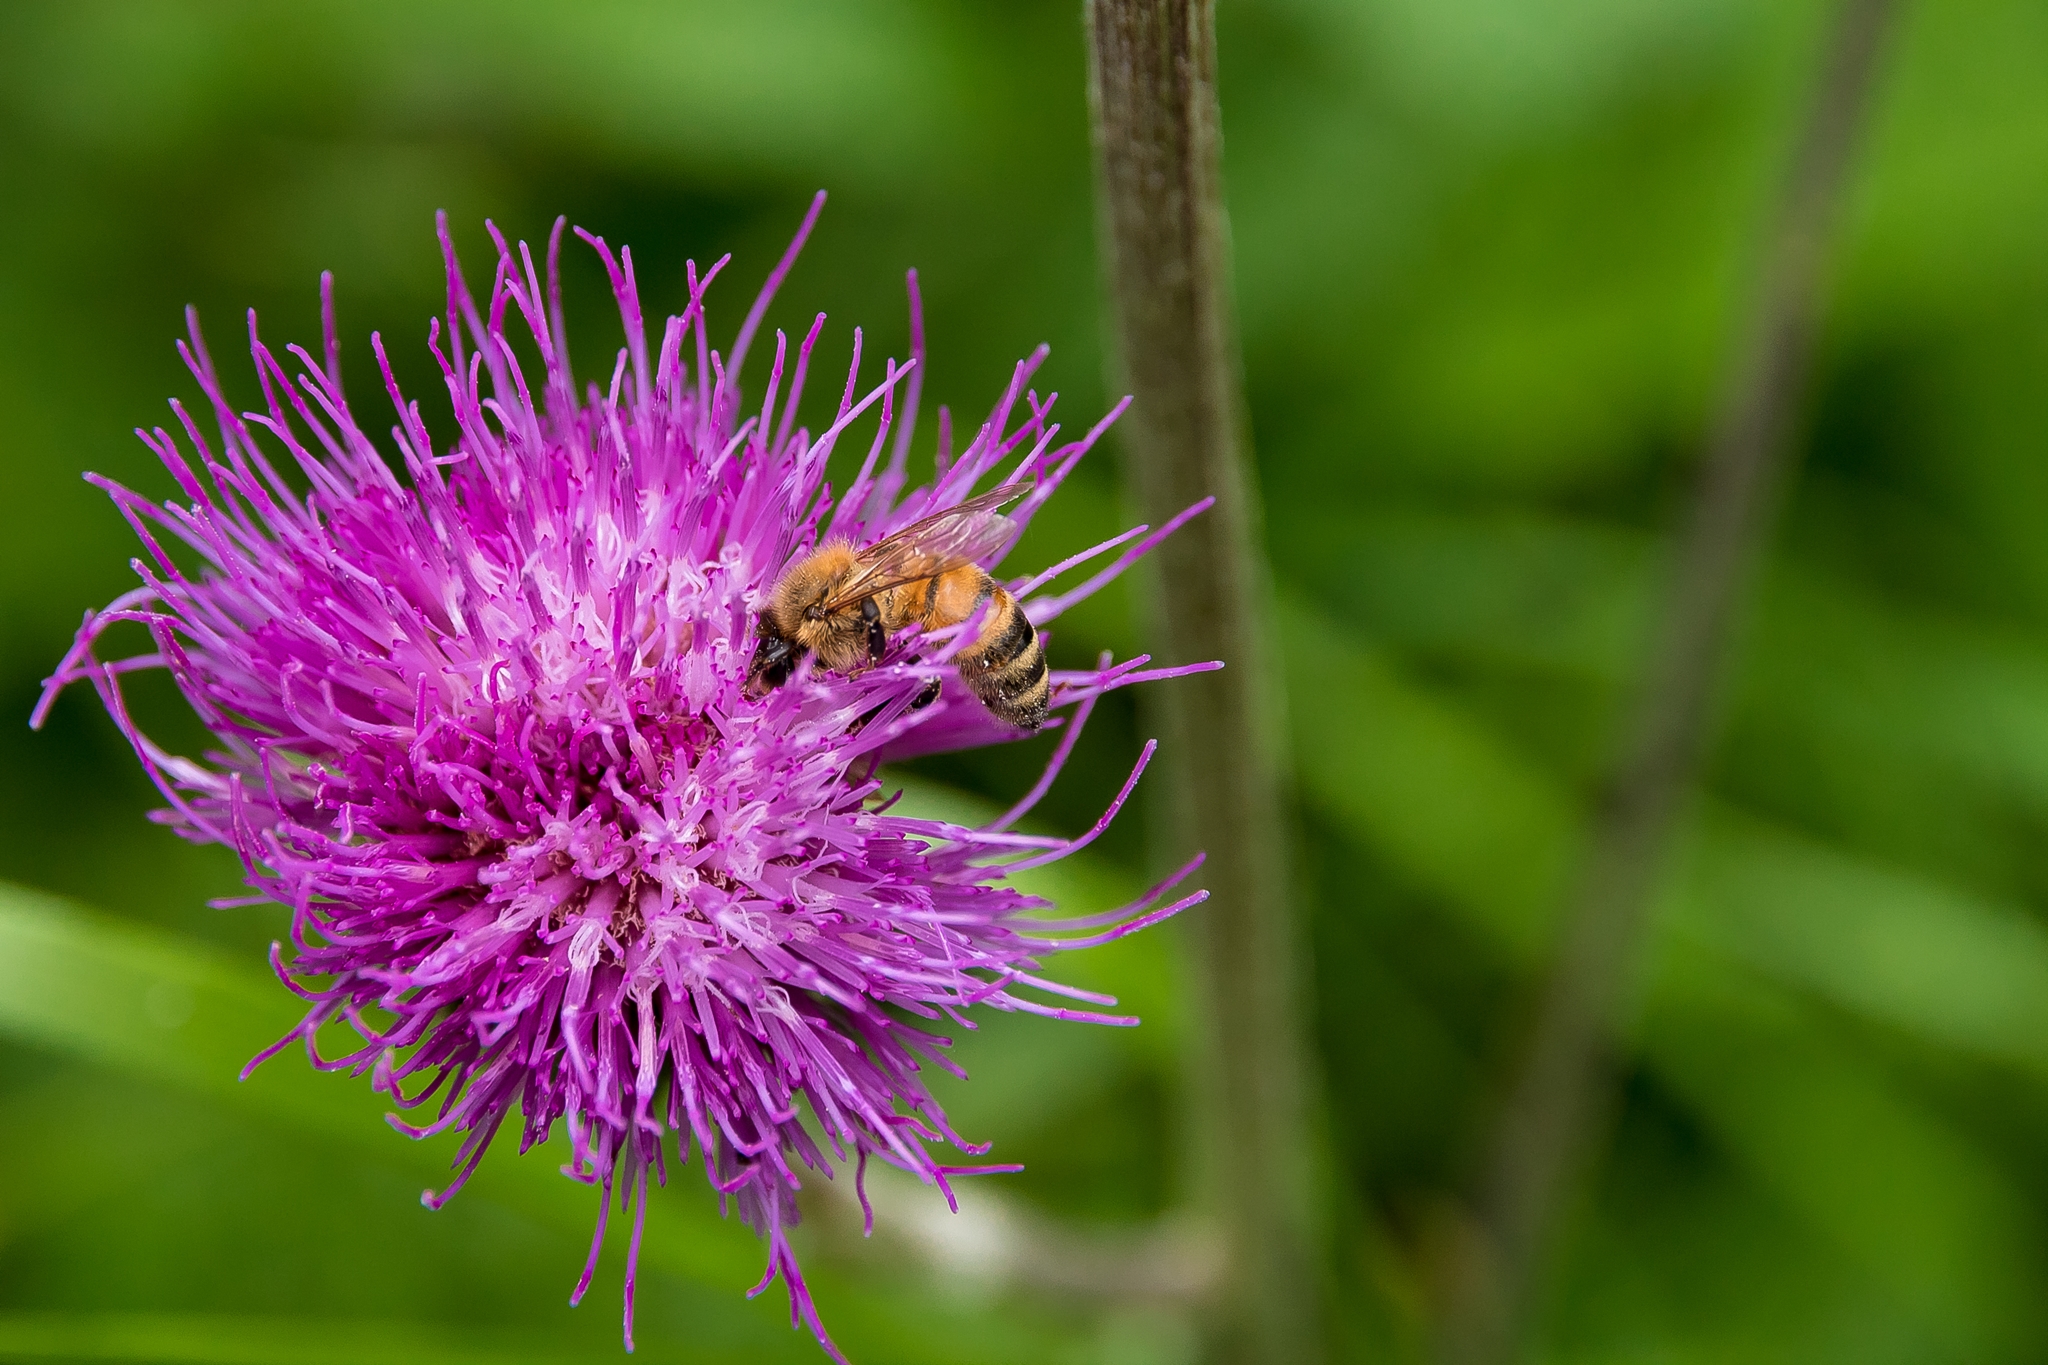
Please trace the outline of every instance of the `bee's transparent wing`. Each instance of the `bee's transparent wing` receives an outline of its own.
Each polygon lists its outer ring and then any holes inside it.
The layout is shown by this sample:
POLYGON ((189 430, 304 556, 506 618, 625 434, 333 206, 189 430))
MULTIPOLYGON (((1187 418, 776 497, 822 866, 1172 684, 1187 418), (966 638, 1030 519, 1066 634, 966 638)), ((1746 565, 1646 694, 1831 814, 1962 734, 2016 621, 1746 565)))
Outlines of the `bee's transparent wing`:
POLYGON ((1029 484, 1010 484, 930 516, 858 552, 859 569, 825 606, 830 612, 906 583, 933 577, 978 560, 1004 547, 1015 533, 1015 524, 995 510, 1031 492, 1029 484))

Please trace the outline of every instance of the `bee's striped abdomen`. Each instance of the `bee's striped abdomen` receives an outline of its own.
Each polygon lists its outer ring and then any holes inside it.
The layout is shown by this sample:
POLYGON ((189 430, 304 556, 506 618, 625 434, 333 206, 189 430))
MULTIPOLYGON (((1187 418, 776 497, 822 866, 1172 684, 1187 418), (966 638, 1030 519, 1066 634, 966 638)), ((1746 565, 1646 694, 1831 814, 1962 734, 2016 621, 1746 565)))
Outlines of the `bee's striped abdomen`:
POLYGON ((1048 663, 1034 627, 1008 591, 984 579, 991 603, 990 614, 977 643, 960 657, 960 678, 996 716, 1022 729, 1037 729, 1045 719, 1049 695, 1048 663))

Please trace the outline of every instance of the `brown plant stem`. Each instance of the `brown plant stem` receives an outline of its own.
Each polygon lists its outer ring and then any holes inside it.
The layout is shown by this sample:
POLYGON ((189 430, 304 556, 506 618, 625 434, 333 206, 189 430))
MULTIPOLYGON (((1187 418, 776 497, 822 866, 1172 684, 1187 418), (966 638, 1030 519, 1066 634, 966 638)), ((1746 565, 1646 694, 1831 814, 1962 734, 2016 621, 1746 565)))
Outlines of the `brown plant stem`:
POLYGON ((1156 698, 1166 736, 1174 848, 1203 847, 1212 899, 1190 921, 1196 944, 1195 1175, 1198 1197, 1221 1233, 1225 1268, 1210 1317, 1210 1357, 1218 1361, 1313 1365, 1321 1356, 1305 1096, 1307 1069, 1300 1025, 1278 737, 1279 691, 1271 645, 1261 628, 1269 613, 1230 286, 1229 239, 1221 182, 1213 0, 1088 0, 1086 10, 1101 242, 1114 336, 1115 380, 1136 399, 1119 427, 1129 483, 1144 518, 1155 524, 1209 494, 1218 502, 1155 551, 1153 637, 1168 660, 1223 659, 1224 671, 1176 681, 1156 698))
POLYGON ((1644 922, 1708 737, 1735 621, 1759 558, 1790 457, 1792 430, 1811 369, 1823 278, 1847 173, 1894 0, 1842 0, 1824 49, 1807 118, 1766 241, 1758 292, 1730 366, 1729 381, 1676 558, 1656 637, 1615 769, 1595 810, 1579 875, 1566 907, 1561 942, 1532 1030, 1530 1046, 1502 1113, 1480 1199, 1481 1235, 1459 1269, 1442 1322, 1441 1356, 1450 1365, 1490 1365, 1513 1357, 1537 1287, 1558 1210, 1607 1110, 1612 1029, 1634 973, 1644 922))

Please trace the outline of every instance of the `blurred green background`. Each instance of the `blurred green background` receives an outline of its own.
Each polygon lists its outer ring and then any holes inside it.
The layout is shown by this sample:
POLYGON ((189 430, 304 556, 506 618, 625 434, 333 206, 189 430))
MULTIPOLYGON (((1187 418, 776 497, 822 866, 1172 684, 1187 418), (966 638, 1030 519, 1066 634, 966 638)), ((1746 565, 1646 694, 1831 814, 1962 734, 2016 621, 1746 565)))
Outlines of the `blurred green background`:
MULTIPOLYGON (((238 885, 232 861, 144 823, 154 795, 89 695, 69 695, 39 735, 24 720, 83 611, 127 588, 131 536, 82 469, 168 497, 172 484, 128 432, 194 392, 170 348, 193 301, 235 393, 250 396, 240 310, 259 308, 269 340, 317 343, 317 272, 336 272, 347 376, 364 407, 374 328, 431 418, 439 388, 423 333, 440 304, 435 208, 486 279, 484 217, 537 241, 558 212, 633 249, 650 310, 680 308, 684 259, 735 253, 712 323, 732 328, 817 187, 833 198, 774 320, 833 315, 820 375, 842 367, 857 322, 874 357, 906 351, 902 271, 919 268, 933 337, 927 397, 976 416, 1039 340, 1070 431, 1105 407, 1078 3, 804 0, 709 3, 16 3, 0 6, 0 717, 0 881, 0 954, 0 1358, 220 1362, 617 1360, 618 1246, 582 1309, 564 1308, 595 1208, 548 1155, 500 1150, 446 1211, 417 1205, 449 1153, 390 1133, 365 1085, 283 1060, 239 1087, 233 1071, 295 1015, 261 965, 277 914, 203 906, 238 885)), ((1223 105, 1246 360, 1286 659, 1322 1125, 1334 1358, 1417 1360, 1463 1229, 1484 1126, 1521 1036, 1582 818, 1635 663, 1826 18, 1811 0, 1223 0, 1223 105)), ((1554 1362, 1950 1362, 2048 1359, 2048 207, 2048 3, 1948 0, 1909 9, 1885 70, 1848 211, 1794 489, 1745 630, 1723 730, 1661 899, 1614 1121, 1548 1281, 1534 1352, 1554 1362)), ((1126 1034, 1003 1016, 963 1049, 976 1080, 945 1092, 963 1129, 1029 1170, 984 1182, 963 1221, 907 1195, 872 1245, 848 1235, 843 1205, 816 1200, 801 1240, 827 1323, 857 1360, 1172 1365, 1194 1351, 1185 1302, 1135 1282, 1055 1273, 1077 1246, 1129 1265, 1181 1249, 1179 946, 1172 928, 1068 962, 1066 977, 1122 993, 1148 1020, 1126 1034)), ((761 1253, 687 1171, 657 1200, 640 1294, 643 1360, 819 1360, 772 1293, 744 1304, 761 1253)), ((1092 820, 1145 735, 1140 712, 1117 697, 1037 819, 1066 832, 1092 820)), ((941 808, 1012 800, 1051 747, 1044 741, 918 767, 914 799, 941 808)), ((1048 563, 1123 523, 1112 454, 1055 502, 1013 563, 1048 563)), ((1146 811, 1134 811, 1051 890, 1094 909, 1144 871, 1146 811)), ((1144 646, 1121 591, 1062 622, 1054 653, 1068 663, 1144 646)), ((570 251, 570 336, 587 373, 617 344, 598 269, 570 251)), ((161 681, 137 681, 136 711, 173 748, 201 743, 161 681)))

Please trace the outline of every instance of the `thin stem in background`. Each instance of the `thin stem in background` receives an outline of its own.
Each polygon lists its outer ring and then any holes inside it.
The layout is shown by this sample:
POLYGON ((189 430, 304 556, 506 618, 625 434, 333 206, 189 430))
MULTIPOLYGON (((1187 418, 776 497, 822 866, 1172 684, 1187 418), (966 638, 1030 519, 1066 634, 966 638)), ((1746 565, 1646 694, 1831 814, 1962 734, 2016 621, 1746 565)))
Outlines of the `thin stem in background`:
POLYGON ((1171 683, 1155 698, 1168 739, 1175 862, 1191 844, 1208 850, 1205 879, 1214 896, 1196 915, 1194 1162, 1198 1194, 1222 1236, 1225 1271, 1209 1321, 1212 1360, 1314 1365, 1321 1357, 1304 1056, 1282 806, 1278 678, 1262 624, 1269 616, 1230 285, 1229 236, 1221 184, 1213 0, 1089 0, 1086 10, 1102 254, 1114 331, 1115 378, 1136 400, 1118 428, 1139 513, 1154 525, 1211 493, 1218 502, 1154 551, 1156 653, 1173 660, 1223 659, 1227 669, 1171 683))
POLYGON ((1451 1365, 1492 1365, 1515 1356, 1563 1196, 1604 1124, 1612 1028, 1638 957, 1642 927, 1705 746, 1734 623, 1763 546, 1790 454, 1792 426, 1811 371, 1821 286, 1848 169, 1894 0, 1843 0, 1824 49, 1809 112, 1771 227, 1754 309, 1731 366, 1730 382, 1709 447, 1621 759, 1594 814, 1583 865, 1566 910, 1561 946, 1536 1017, 1528 1052, 1503 1113, 1480 1198, 1481 1242, 1461 1265, 1442 1322, 1441 1355, 1451 1365))

